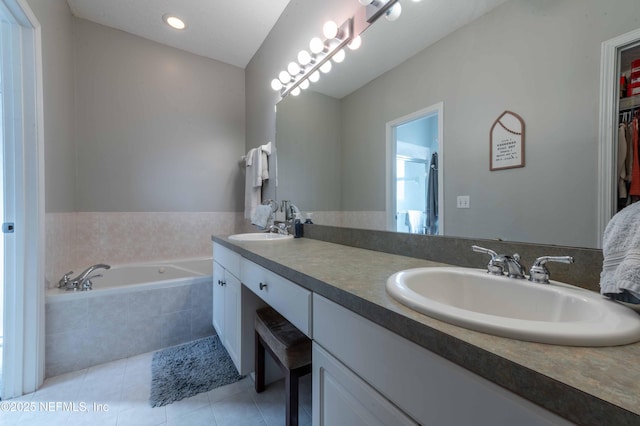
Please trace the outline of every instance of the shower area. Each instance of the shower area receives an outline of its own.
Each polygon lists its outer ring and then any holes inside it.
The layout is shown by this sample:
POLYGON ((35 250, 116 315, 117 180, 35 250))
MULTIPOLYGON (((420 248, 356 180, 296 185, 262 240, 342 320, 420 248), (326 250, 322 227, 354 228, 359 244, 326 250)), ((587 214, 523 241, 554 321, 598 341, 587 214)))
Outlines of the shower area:
POLYGON ((395 150, 395 231, 409 233, 435 235, 439 234, 438 205, 438 153, 439 149, 438 114, 432 113, 395 126, 394 146, 395 150))

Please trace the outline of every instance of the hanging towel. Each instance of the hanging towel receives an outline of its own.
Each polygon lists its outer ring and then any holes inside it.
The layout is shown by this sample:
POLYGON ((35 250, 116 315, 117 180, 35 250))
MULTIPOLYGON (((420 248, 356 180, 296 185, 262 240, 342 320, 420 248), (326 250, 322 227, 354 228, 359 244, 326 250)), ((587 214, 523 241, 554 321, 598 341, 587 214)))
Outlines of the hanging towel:
POLYGON ((245 213, 244 215, 245 219, 251 219, 254 211, 261 202, 261 186, 255 186, 256 174, 259 178, 261 170, 258 175, 258 166, 254 161, 255 154, 260 152, 254 148, 249 151, 246 156, 245 188, 245 213))
POLYGON ((422 212, 417 210, 408 210, 406 217, 406 224, 409 228, 409 232, 414 234, 421 233, 422 225, 422 212))
POLYGON ((252 224, 258 226, 261 230, 266 228, 271 217, 272 211, 273 211, 271 205, 260 205, 256 207, 256 208, 252 216, 251 221, 252 224))
POLYGON ((261 188, 264 180, 269 179, 268 158, 271 154, 272 150, 272 142, 268 143, 252 149, 245 156, 246 165, 245 188, 245 210, 244 217, 251 220, 256 209, 261 203, 261 188))
POLYGON ((632 303, 640 303, 640 203, 636 203, 625 208, 615 215, 608 224, 605 230, 603 238, 603 250, 604 260, 600 280, 601 294, 619 300, 632 303))
POLYGON ((427 203, 427 209, 426 226, 427 234, 432 235, 438 234, 438 226, 437 222, 438 218, 438 154, 433 152, 431 159, 428 176, 427 203))

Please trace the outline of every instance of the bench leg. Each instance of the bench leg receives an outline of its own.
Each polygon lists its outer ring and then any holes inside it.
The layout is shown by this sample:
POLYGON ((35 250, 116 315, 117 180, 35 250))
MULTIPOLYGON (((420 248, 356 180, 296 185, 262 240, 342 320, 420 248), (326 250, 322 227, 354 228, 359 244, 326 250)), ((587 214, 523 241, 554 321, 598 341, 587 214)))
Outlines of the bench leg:
POLYGON ((262 393, 265 389, 265 349, 260 338, 258 333, 255 331, 255 389, 257 393, 262 393))
POLYGON ((299 384, 299 377, 294 370, 285 369, 285 388, 286 410, 286 426, 297 426, 298 424, 299 384))

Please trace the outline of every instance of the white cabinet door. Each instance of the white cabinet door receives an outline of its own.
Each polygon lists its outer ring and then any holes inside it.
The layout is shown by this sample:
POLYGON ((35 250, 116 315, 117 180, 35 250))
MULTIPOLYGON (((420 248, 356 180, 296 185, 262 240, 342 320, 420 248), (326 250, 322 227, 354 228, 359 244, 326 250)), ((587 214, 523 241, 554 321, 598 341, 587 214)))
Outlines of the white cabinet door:
POLYGON ((241 303, 241 284, 239 280, 231 274, 227 273, 224 288, 224 303, 225 307, 224 314, 224 332, 221 338, 224 345, 238 370, 241 371, 240 363, 241 345, 241 329, 240 325, 241 303))
POLYGON ((215 261, 213 264, 213 312, 212 323, 222 342, 224 342, 223 338, 224 334, 224 322, 225 308, 224 293, 225 271, 223 267, 215 261))
POLYGON ((396 426, 417 424, 360 378, 325 351, 317 343, 313 343, 313 372, 312 376, 313 386, 313 426, 336 426, 343 425, 356 426, 391 425, 396 426))

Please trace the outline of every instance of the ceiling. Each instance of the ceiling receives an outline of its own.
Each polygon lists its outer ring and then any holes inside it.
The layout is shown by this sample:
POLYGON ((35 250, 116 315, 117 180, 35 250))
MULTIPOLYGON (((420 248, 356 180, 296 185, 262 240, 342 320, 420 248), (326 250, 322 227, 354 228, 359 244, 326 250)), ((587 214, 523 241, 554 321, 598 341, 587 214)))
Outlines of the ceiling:
POLYGON ((312 85, 312 90, 340 99, 403 62, 452 33, 479 18, 505 2, 507 0, 430 0, 417 2, 411 1, 402 1, 402 14, 396 21, 390 22, 383 18, 378 20, 362 34, 362 46, 356 51, 348 51, 344 62, 335 66, 335 70, 321 77, 319 81, 312 85))
MULTIPOLYGON (((236 0, 223 2, 215 0, 66 0, 75 16, 196 54, 230 64, 244 69, 261 45, 291 0, 236 0), (172 13, 185 20, 187 27, 184 31, 174 30, 163 23, 162 16, 167 13, 172 13)), ((314 84, 313 90, 338 98, 343 97, 449 34, 495 8, 507 0, 431 0, 419 2, 402 1, 403 11, 398 21, 392 22, 381 19, 363 34, 363 46, 357 51, 348 53, 344 64, 336 67, 336 71, 323 76, 318 83, 314 84)), ((317 27, 309 30, 317 33, 317 27)))
POLYGON ((74 16, 140 36, 147 39, 236 66, 244 69, 267 36, 290 0, 235 0, 231 1, 205 0, 67 0, 74 16), (187 28, 182 31, 174 30, 163 23, 162 16, 167 13, 175 14, 186 22, 187 28))

